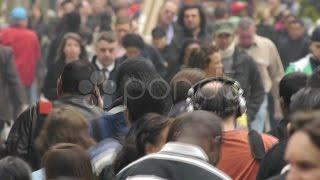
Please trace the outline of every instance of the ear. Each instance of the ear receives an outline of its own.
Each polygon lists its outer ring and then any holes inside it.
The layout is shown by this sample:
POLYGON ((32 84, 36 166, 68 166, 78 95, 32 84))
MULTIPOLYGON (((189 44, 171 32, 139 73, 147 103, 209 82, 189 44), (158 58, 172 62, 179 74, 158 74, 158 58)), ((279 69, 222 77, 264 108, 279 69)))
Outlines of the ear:
POLYGON ((62 83, 61 76, 60 76, 57 81, 57 95, 59 99, 62 95, 63 93, 62 87, 62 83))

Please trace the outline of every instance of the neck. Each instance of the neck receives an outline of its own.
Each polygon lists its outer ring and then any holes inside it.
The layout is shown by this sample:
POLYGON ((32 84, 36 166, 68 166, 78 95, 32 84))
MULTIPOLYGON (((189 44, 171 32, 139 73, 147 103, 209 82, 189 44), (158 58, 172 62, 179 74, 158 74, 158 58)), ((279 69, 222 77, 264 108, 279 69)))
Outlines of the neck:
POLYGON ((220 52, 221 56, 223 58, 228 58, 232 56, 233 56, 235 49, 235 44, 233 41, 232 44, 228 45, 230 46, 228 47, 227 48, 222 50, 221 48, 220 52))
POLYGON ((235 118, 236 117, 232 116, 228 118, 226 118, 222 121, 223 131, 231 131, 235 130, 236 126, 235 128, 235 118))
POLYGON ((201 29, 199 28, 197 28, 193 30, 192 33, 193 38, 194 37, 198 37, 201 31, 201 29))

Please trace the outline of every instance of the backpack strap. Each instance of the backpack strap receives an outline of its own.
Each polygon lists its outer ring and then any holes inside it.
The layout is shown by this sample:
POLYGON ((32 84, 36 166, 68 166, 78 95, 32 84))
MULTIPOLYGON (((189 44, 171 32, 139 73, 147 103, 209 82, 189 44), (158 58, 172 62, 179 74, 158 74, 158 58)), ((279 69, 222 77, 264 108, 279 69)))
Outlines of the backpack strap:
POLYGON ((262 160, 266 153, 263 141, 261 134, 254 130, 250 130, 248 133, 248 135, 250 146, 251 152, 254 159, 259 161, 262 160))

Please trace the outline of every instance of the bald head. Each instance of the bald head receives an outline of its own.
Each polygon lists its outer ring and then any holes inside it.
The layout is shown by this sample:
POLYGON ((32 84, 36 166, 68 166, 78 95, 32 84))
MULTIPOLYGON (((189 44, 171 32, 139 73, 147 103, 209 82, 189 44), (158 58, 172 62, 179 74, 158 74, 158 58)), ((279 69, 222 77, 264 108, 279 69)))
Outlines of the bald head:
POLYGON ((206 84, 197 91, 195 95, 194 100, 195 104, 198 104, 200 109, 210 111, 215 113, 219 116, 224 119, 226 119, 232 116, 236 116, 238 111, 239 103, 237 96, 235 91, 231 85, 216 81, 214 81, 206 84))

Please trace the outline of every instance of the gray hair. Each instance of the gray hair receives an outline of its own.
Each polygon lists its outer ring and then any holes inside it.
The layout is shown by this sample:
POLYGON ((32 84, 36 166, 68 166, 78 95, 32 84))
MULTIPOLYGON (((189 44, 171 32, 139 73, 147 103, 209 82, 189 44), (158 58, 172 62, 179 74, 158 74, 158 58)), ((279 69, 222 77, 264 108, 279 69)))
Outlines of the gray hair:
POLYGON ((238 25, 238 28, 242 30, 246 30, 250 28, 251 27, 255 27, 255 23, 253 19, 249 17, 245 17, 241 19, 238 25))

